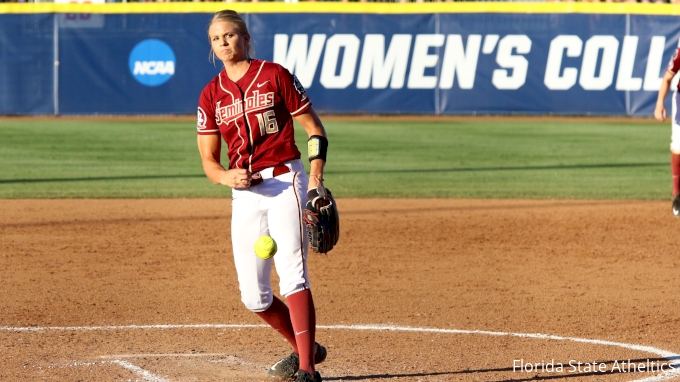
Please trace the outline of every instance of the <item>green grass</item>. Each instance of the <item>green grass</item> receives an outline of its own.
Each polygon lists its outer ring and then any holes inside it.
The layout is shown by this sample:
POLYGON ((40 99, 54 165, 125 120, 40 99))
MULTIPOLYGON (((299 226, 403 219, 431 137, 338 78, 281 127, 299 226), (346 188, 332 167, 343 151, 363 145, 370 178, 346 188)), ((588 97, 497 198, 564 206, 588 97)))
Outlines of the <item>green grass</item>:
MULTIPOLYGON (((477 121, 405 122, 386 121, 366 122, 325 121, 330 143, 325 179, 336 197, 412 197, 615 199, 668 199, 670 194, 669 146, 670 124, 650 121, 615 122, 604 119, 600 122, 527 120, 478 120, 477 121)), ((231 195, 229 188, 212 185, 203 175, 197 150, 194 123, 184 121, 107 121, 21 118, 0 120, 0 198, 123 197, 222 197, 231 195)), ((298 145, 306 157, 306 137, 302 129, 297 128, 298 145)))

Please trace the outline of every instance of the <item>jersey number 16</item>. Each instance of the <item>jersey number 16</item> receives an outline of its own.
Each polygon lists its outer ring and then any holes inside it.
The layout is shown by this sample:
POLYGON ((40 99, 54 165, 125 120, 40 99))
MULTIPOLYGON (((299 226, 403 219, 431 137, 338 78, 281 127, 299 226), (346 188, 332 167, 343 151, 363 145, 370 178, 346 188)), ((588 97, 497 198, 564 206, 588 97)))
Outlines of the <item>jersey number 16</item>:
POLYGON ((274 110, 270 110, 263 113, 257 114, 260 130, 261 137, 267 134, 271 134, 275 133, 279 131, 278 124, 276 119, 274 110))

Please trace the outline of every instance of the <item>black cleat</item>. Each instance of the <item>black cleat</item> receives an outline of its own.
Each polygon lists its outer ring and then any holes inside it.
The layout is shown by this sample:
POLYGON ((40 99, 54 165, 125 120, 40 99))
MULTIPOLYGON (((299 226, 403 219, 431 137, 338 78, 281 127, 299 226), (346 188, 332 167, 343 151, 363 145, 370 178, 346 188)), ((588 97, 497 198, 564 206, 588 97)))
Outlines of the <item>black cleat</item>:
POLYGON ((313 374, 313 375, 310 373, 304 370, 299 370, 295 382, 322 382, 322 380, 321 376, 318 371, 313 374))
MULTIPOLYGON (((294 352, 283 358, 277 362, 269 369, 268 374, 269 377, 282 378, 291 378, 299 371, 299 355, 294 352)), ((325 360, 327 355, 327 351, 324 347, 315 342, 314 359, 315 364, 319 364, 325 360)))

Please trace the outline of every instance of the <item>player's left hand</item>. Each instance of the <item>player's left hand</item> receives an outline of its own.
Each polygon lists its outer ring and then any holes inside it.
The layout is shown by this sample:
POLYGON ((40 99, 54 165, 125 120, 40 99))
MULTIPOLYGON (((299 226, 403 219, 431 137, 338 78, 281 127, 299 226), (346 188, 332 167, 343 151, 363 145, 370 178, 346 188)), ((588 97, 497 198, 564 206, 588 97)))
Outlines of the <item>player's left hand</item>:
POLYGON ((323 179, 322 175, 310 175, 309 177, 308 190, 311 190, 316 188, 320 186, 323 187, 323 179))

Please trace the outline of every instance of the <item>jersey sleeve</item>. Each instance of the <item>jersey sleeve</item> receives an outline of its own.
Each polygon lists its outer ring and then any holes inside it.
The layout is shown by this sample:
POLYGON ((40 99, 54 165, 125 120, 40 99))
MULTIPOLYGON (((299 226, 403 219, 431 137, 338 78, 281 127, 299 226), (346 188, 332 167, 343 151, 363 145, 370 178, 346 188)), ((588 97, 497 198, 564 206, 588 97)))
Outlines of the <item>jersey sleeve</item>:
POLYGON ((281 66, 279 68, 277 75, 280 94, 289 112, 294 117, 305 113, 311 106, 311 102, 304 88, 297 78, 297 77, 291 74, 288 70, 281 66))
POLYGON ((674 52, 669 62, 667 69, 668 71, 673 73, 677 73, 680 68, 680 48, 677 48, 674 52))
POLYGON ((204 88, 199 98, 197 114, 197 133, 200 135, 204 135, 219 134, 219 129, 216 122, 215 115, 214 104, 212 101, 212 93, 210 90, 211 84, 210 84, 204 88))

